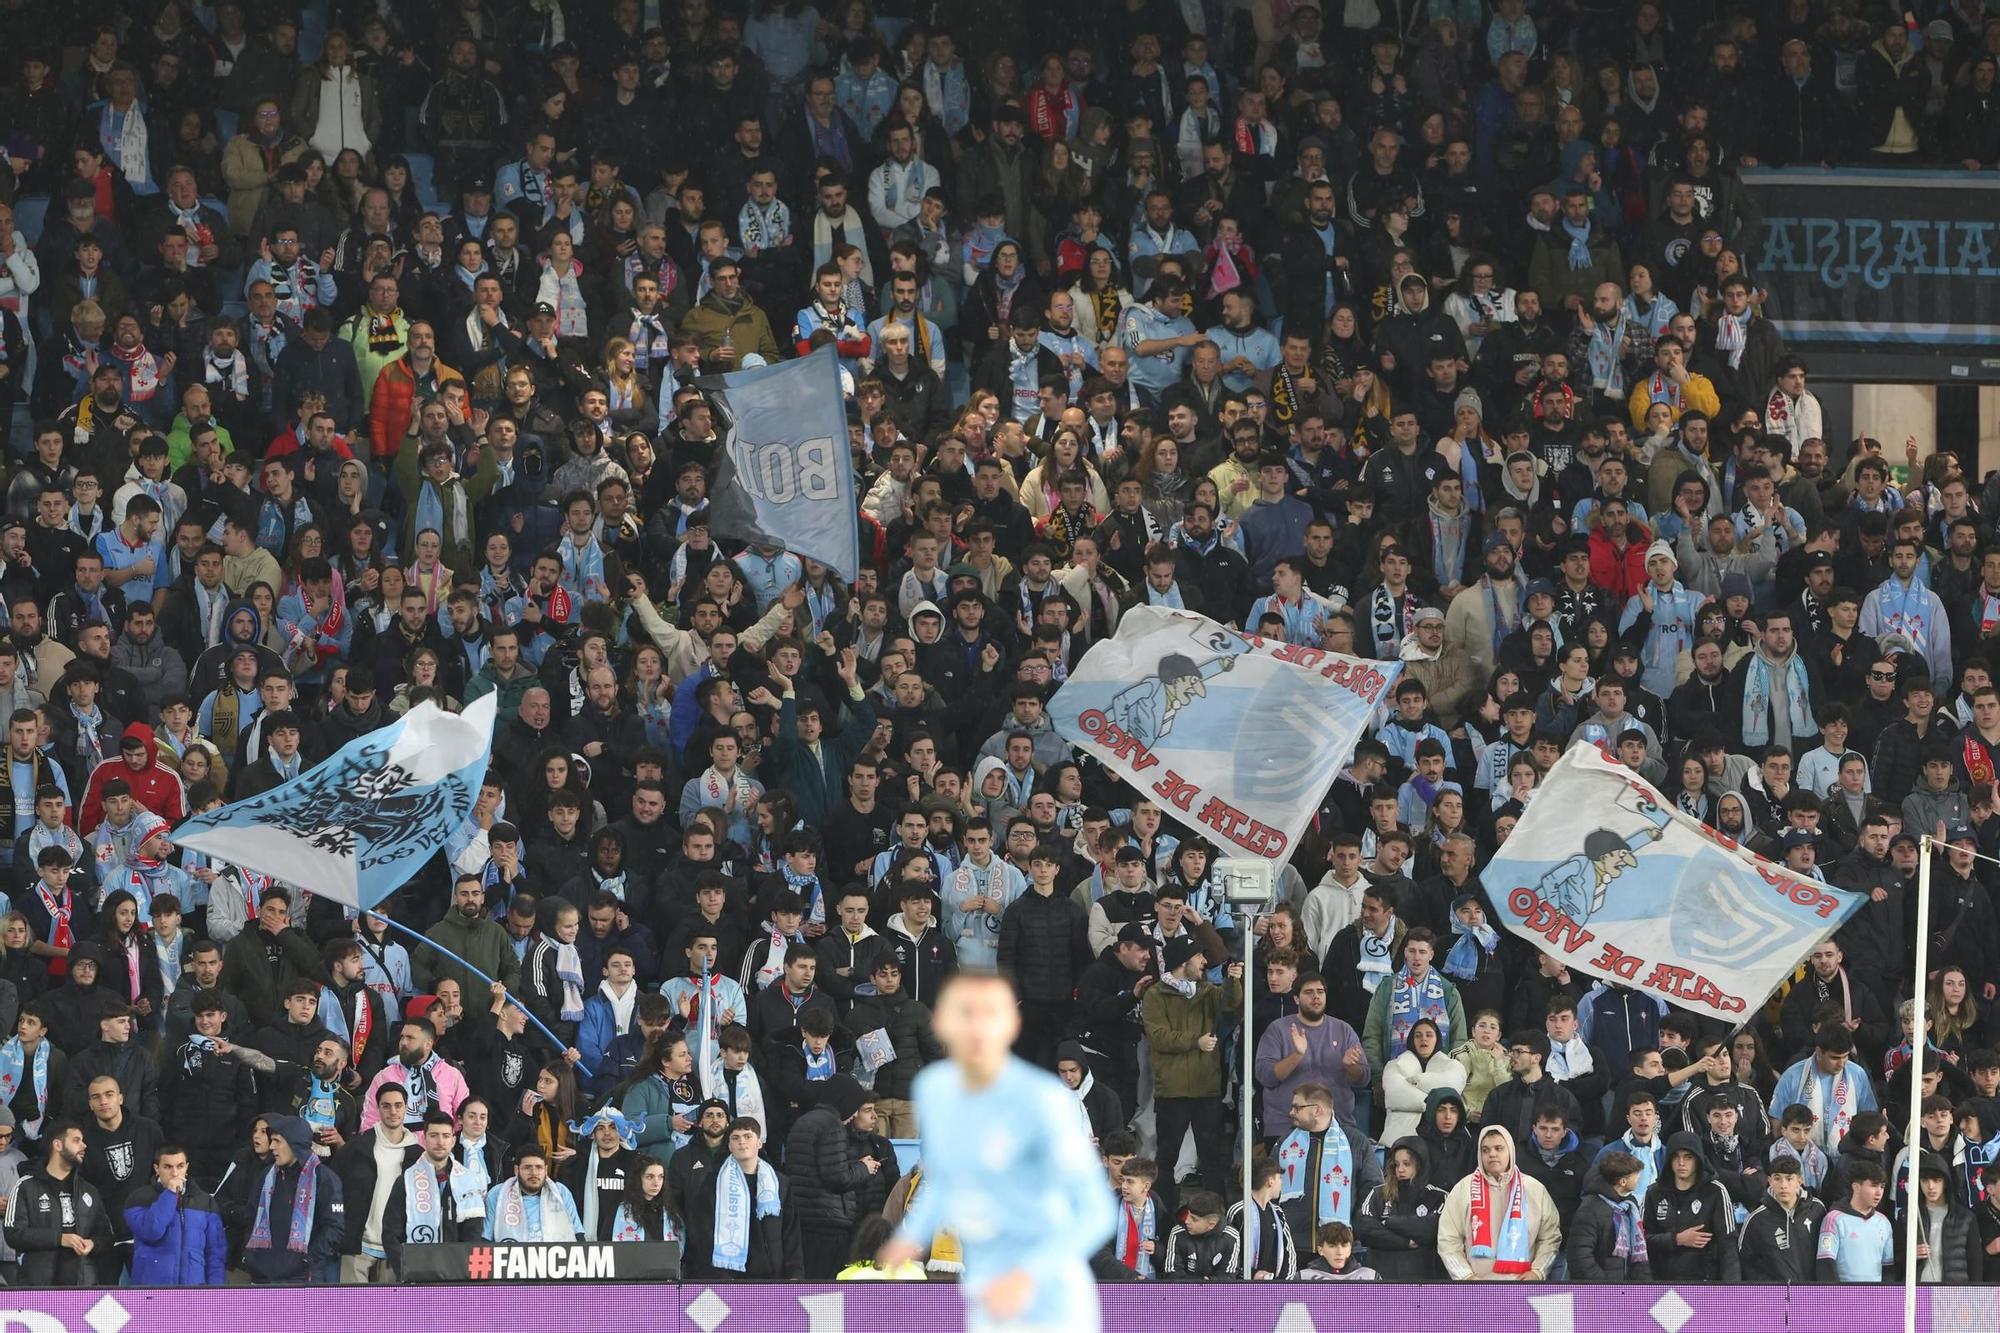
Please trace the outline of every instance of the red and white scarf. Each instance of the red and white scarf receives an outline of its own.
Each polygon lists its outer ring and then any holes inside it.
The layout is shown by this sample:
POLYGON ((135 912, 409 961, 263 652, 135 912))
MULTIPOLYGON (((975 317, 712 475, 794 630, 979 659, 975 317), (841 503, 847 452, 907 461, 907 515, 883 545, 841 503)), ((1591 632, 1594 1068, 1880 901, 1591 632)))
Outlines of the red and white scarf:
MULTIPOLYGON (((35 887, 43 907, 51 920, 50 945, 67 953, 74 944, 72 921, 74 901, 70 890, 65 888, 59 898, 52 894, 46 885, 38 882, 35 887)), ((68 960, 66 956, 51 960, 48 969, 51 976, 65 976, 68 971, 68 960)))
POLYGON ((1525 1256, 1506 1253, 1502 1243, 1503 1234, 1511 1229, 1517 1236, 1525 1227, 1525 1191, 1520 1169, 1510 1169, 1504 1184, 1505 1201, 1503 1213, 1496 1224, 1493 1191, 1483 1170, 1473 1171, 1470 1184, 1468 1252, 1475 1255, 1493 1254, 1493 1273, 1513 1275, 1527 1272, 1533 1266, 1525 1256))

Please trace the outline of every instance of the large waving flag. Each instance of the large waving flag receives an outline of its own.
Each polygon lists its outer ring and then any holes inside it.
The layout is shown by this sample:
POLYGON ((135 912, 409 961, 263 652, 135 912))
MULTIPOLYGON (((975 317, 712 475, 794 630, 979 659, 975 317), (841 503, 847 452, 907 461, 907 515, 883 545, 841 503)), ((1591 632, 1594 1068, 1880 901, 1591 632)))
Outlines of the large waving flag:
POLYGON ((1090 648, 1048 707, 1057 732, 1175 812, 1183 823, 1255 856, 1283 858, 1301 835, 1401 667, 1399 663, 1373 661, 1241 634, 1198 614, 1140 605, 1124 613, 1115 636, 1090 648))
POLYGON ((1756 856, 1682 812, 1634 772, 1588 742, 1578 742, 1550 768, 1515 828, 1479 878, 1506 928, 1582 972, 1651 993, 1686 1009, 1738 1025, 1747 1020, 1809 953, 1862 905, 1864 897, 1803 876, 1756 856))
POLYGON ((371 907, 401 887, 469 816, 488 765, 498 705, 497 694, 488 694, 454 715, 426 700, 396 722, 356 739, 325 761, 277 788, 187 820, 172 834, 174 843, 306 888, 359 909, 371 907))
POLYGON ((710 495, 709 527, 718 535, 784 548, 823 563, 850 584, 859 572, 859 524, 838 358, 833 346, 826 346, 801 359, 697 380, 715 408, 724 443, 710 495))

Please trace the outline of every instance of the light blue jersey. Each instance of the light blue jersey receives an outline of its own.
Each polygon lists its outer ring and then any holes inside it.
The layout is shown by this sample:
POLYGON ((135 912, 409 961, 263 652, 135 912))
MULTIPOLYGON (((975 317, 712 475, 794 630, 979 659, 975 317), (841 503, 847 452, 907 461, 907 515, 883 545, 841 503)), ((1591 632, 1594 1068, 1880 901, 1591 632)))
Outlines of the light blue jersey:
POLYGON ((999 1076, 984 1089, 970 1089, 956 1063, 935 1063, 916 1077, 913 1094, 923 1135, 923 1180, 898 1235, 925 1247, 940 1228, 949 1228, 962 1244, 969 1330, 1061 1330, 1065 1333, 1093 1333, 1099 1326, 1099 1308, 1087 1258, 1111 1236, 1114 1223, 1113 1197, 1076 1106, 1075 1094, 1051 1075, 1011 1056, 999 1076), (1021 1315, 1003 1324, 986 1316, 980 1298, 986 1283, 1017 1268, 1034 1276, 1034 1293, 1021 1315))

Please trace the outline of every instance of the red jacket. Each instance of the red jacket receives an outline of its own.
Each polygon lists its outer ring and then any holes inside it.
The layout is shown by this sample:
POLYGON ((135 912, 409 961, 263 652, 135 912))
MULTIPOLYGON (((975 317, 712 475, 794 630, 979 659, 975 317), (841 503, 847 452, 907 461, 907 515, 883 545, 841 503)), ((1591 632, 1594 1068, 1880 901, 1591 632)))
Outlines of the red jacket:
POLYGON ((173 825, 185 818, 187 812, 184 788, 180 776, 159 760, 154 730, 145 723, 133 722, 125 728, 120 740, 134 738, 144 741, 147 764, 135 770, 120 756, 104 760, 91 773, 84 798, 78 813, 77 831, 86 840, 104 820, 103 788, 113 778, 123 779, 130 785, 132 797, 142 806, 173 825))
POLYGON ((1608 592, 1613 597, 1613 606, 1620 608, 1648 582, 1645 566, 1646 551, 1653 538, 1646 525, 1630 521, 1628 544, 1621 555, 1601 528, 1592 532, 1589 538, 1590 564, 1590 581, 1608 592))
MULTIPOLYGON (((405 356, 388 364, 379 373, 370 402, 369 430, 376 460, 393 460, 409 430, 415 408, 416 380, 405 356)), ((446 382, 463 379, 460 374, 438 361, 433 361, 434 377, 440 389, 446 382)))

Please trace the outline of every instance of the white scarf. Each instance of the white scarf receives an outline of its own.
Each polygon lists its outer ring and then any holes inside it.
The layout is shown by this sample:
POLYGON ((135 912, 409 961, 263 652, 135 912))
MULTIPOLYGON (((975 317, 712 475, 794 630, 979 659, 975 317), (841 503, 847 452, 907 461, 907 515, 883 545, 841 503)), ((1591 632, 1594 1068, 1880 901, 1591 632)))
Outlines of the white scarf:
MULTIPOLYGON (((843 237, 860 249, 861 266, 860 280, 871 288, 877 286, 872 270, 872 264, 865 242, 864 225, 856 214, 850 212, 842 226, 843 237)), ((821 211, 816 211, 814 218, 813 247, 813 263, 815 267, 831 262, 833 242, 833 222, 821 211)))
POLYGON ((1551 1049, 1547 1071, 1551 1077, 1560 1080, 1574 1079, 1593 1072, 1594 1064, 1588 1045, 1578 1036, 1563 1042, 1550 1041, 1551 1049))
POLYGON ((747 1066, 736 1073, 732 1084, 726 1073, 720 1091, 724 1091, 732 1105, 732 1118, 747 1118, 757 1121, 761 1131, 768 1133, 765 1101, 759 1077, 754 1069, 747 1066))
POLYGON ((1833 1104, 1830 1116, 1826 1107, 1827 1089, 1817 1065, 1809 1059, 1805 1080, 1806 1104, 1814 1118, 1812 1139, 1830 1153, 1837 1152, 1841 1141, 1849 1131, 1855 1110, 1855 1096, 1849 1081, 1849 1067, 1845 1066, 1831 1078, 1831 1093, 1833 1104))
POLYGON ((769 205, 760 207, 755 201, 746 201, 739 215, 739 231, 746 253, 785 245, 791 240, 791 221, 789 209, 782 200, 773 199, 769 205))
MULTIPOLYGON (((144 185, 150 183, 149 148, 149 132, 143 107, 136 99, 125 112, 118 143, 118 166, 131 185, 144 185)), ((103 116, 103 126, 106 133, 100 134, 100 141, 108 139, 108 131, 117 113, 114 107, 107 103, 103 116)))
MULTIPOLYGON (((745 1272, 749 1255, 752 1210, 750 1182, 733 1156, 727 1156, 717 1170, 712 1262, 715 1267, 738 1273, 745 1272)), ((759 1219, 778 1215, 780 1208, 780 1195, 775 1171, 765 1162, 755 1173, 754 1215, 759 1219)))
POLYGON ((557 976, 562 988, 559 1015, 564 1021, 575 1022, 582 1018, 584 1005, 582 993, 582 970, 579 953, 574 944, 557 941, 555 950, 557 976))
POLYGON ((1719 351, 1727 352, 1730 369, 1738 369, 1747 343, 1747 330, 1753 317, 1748 311, 1741 315, 1732 315, 1725 311, 1718 315, 1716 329, 1716 346, 1719 351))
POLYGON ((614 1034, 624 1034, 630 1027, 639 989, 636 982, 628 985, 622 999, 613 988, 609 979, 600 982, 599 993, 606 999, 612 1010, 614 1021, 614 1034))
POLYGON ((725 779, 713 765, 704 771, 700 778, 702 798, 705 805, 723 806, 733 790, 737 810, 744 811, 755 799, 749 778, 739 766, 732 778, 725 779))
POLYGON ((1396 924, 1392 918, 1387 928, 1378 936, 1358 924, 1359 948, 1359 960, 1357 966, 1365 991, 1372 995, 1393 970, 1393 955, 1392 944, 1396 924))
POLYGON ((494 1240, 527 1240, 557 1242, 574 1242, 577 1238, 557 1186, 552 1180, 539 1192, 540 1208, 539 1226, 530 1231, 520 1180, 515 1176, 501 1185, 496 1218, 491 1219, 494 1240))
POLYGON ((510 325, 504 310, 498 311, 498 318, 491 331, 481 319, 476 306, 466 317, 464 325, 469 345, 477 350, 485 350, 491 345, 493 334, 500 329, 508 329, 510 325))

